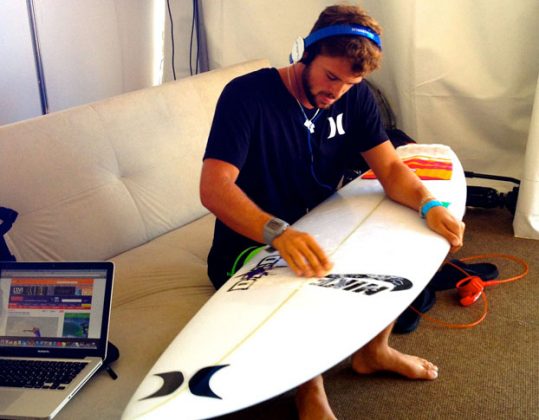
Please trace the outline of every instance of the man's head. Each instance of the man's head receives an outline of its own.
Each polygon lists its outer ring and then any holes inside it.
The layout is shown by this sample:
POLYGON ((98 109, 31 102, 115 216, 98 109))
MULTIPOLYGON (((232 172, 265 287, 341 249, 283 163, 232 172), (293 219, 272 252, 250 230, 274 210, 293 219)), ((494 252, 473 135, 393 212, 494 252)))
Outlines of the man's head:
POLYGON ((362 76, 355 74, 350 71, 350 63, 346 58, 340 57, 334 57, 320 54, 316 56, 314 60, 306 65, 301 77, 302 88, 309 103, 316 108, 327 109, 341 97, 353 86, 362 81, 362 76))
MULTIPOLYGON (((316 107, 324 109, 330 106, 355 84, 360 83, 364 76, 378 68, 381 60, 381 49, 377 43, 367 37, 354 35, 338 35, 322 39, 308 46, 301 61, 305 66, 302 76, 302 88, 309 103, 316 107)), ((378 23, 366 14, 364 10, 356 6, 337 5, 326 8, 320 15, 312 29, 311 34, 323 28, 336 25, 359 25, 367 28, 376 34, 381 35, 381 29, 378 23)))
MULTIPOLYGON (((371 40, 363 36, 349 35, 340 35, 322 39, 308 47, 305 52, 302 62, 307 65, 313 61, 319 54, 334 57, 339 57, 346 58, 350 63, 351 71, 358 76, 363 77, 379 67, 382 55, 381 49, 371 40)), ((361 8, 357 6, 345 5, 328 6, 321 14, 311 30, 311 34, 323 28, 336 25, 360 25, 369 28, 376 34, 380 35, 382 31, 380 25, 361 8)))

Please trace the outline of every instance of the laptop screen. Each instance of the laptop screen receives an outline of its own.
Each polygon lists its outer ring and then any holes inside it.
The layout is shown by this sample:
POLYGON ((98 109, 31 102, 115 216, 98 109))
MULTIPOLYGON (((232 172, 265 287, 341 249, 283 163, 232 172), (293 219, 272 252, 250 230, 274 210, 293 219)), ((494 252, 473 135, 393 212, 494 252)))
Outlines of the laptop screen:
POLYGON ((69 357, 102 356, 106 348, 112 286, 112 263, 0 263, 0 355, 18 356, 69 357))

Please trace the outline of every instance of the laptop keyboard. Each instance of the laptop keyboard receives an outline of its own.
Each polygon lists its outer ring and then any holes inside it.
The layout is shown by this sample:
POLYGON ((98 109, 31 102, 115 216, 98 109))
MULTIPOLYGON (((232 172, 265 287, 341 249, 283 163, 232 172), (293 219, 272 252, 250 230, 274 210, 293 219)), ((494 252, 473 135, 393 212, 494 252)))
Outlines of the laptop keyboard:
POLYGON ((70 383, 85 366, 88 363, 82 362, 66 362, 0 359, 0 387, 36 388, 43 389, 52 389, 63 390, 70 383))

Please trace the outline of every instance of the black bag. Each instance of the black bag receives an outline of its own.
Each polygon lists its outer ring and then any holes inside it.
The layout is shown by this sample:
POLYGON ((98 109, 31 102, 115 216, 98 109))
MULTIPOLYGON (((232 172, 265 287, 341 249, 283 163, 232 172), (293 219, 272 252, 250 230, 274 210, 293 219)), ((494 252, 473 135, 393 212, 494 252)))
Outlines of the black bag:
POLYGON ((18 213, 10 208, 0 207, 0 261, 16 261, 15 255, 12 255, 6 243, 4 236, 11 228, 17 217, 18 213))

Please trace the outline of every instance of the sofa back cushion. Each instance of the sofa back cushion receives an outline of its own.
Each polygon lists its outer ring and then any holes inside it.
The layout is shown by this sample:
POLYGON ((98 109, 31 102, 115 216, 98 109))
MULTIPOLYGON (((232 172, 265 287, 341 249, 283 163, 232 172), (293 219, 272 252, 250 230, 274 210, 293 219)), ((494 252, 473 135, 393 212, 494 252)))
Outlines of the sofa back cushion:
POLYGON ((152 88, 136 91, 99 102, 0 127, 0 206, 16 210, 20 214, 6 238, 9 248, 18 260, 98 260, 107 259, 190 222, 207 213, 200 203, 198 190, 202 158, 216 103, 224 85, 234 77, 268 65, 267 61, 259 60, 198 75, 152 88))

